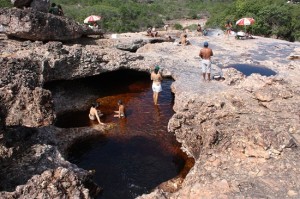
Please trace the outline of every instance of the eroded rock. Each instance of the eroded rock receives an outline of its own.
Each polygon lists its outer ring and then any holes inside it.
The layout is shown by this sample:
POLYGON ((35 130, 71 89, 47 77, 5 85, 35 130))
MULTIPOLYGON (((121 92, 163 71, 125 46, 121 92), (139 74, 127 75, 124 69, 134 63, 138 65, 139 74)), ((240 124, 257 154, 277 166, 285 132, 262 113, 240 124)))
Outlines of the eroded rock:
MULTIPOLYGON (((14 37, 24 39, 44 41, 64 41, 73 40, 79 38, 84 35, 96 35, 103 34, 100 29, 92 29, 85 25, 81 25, 69 18, 53 15, 49 13, 45 12, 40 12, 33 8, 24 9, 24 10, 15 8, 11 9, 7 8, 0 8, 0 20, 2 25, 4 28, 4 33, 10 37, 14 37)), ((33 1, 32 3, 40 9, 46 9, 39 6, 39 1, 33 1)))

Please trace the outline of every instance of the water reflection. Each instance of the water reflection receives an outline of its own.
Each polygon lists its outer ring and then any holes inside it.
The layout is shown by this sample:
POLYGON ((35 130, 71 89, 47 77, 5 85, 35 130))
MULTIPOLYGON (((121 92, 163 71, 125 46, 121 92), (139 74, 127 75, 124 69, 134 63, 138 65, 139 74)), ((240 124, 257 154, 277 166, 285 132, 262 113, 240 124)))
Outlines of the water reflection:
MULTIPOLYGON (((101 88, 93 89, 95 92, 90 95, 94 96, 99 91, 97 100, 100 104, 100 108, 104 115, 101 120, 106 123, 114 123, 115 127, 107 132, 105 136, 88 139, 83 142, 79 142, 74 146, 69 155, 69 160, 84 169, 97 171, 93 179, 105 190, 98 198, 103 199, 130 199, 149 192, 161 183, 179 175, 184 177, 191 166, 191 162, 181 150, 173 134, 167 132, 167 125, 169 120, 174 113, 172 109, 174 100, 174 96, 170 88, 172 80, 166 78, 162 83, 163 91, 159 97, 159 106, 154 106, 152 96, 150 74, 136 75, 124 71, 119 75, 115 74, 114 78, 105 78, 105 83, 94 79, 92 84, 103 85, 108 86, 104 89, 101 88), (121 99, 126 108, 126 118, 121 119, 113 117, 114 112, 118 107, 117 102, 121 99), (121 78, 125 76, 131 81, 127 82, 121 78), (110 79, 118 79, 119 81, 113 81, 110 79)), ((77 126, 90 125, 86 110, 62 115, 58 119, 56 125, 62 125, 66 128, 77 126), (73 121, 82 121, 81 124, 73 121), (72 118, 68 123, 68 117, 72 118)))
POLYGON ((234 68, 239 71, 243 73, 244 75, 249 76, 254 73, 257 73, 263 76, 269 76, 276 75, 276 72, 268 68, 261 66, 252 65, 248 64, 231 64, 224 68, 234 68))

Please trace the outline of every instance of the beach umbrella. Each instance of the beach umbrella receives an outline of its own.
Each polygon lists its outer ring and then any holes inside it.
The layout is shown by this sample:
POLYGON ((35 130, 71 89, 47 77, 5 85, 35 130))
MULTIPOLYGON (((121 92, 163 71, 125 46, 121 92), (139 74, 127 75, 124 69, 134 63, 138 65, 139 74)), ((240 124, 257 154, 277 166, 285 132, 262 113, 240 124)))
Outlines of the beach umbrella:
POLYGON ((255 20, 252 18, 243 18, 239 19, 236 23, 236 25, 243 26, 245 27, 245 33, 246 31, 246 26, 251 25, 255 23, 255 20))
POLYGON ((84 19, 84 23, 96 22, 97 21, 101 20, 101 16, 93 15, 89 16, 88 17, 84 19))
POLYGON ((236 25, 243 26, 251 25, 254 24, 255 20, 252 18, 243 18, 239 19, 236 23, 236 25))

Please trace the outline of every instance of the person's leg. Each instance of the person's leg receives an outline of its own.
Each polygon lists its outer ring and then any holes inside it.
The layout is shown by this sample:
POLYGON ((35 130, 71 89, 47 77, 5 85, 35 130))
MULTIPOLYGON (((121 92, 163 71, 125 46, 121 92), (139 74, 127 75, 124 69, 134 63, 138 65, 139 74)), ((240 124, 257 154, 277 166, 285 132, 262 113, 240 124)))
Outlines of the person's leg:
POLYGON ((212 62, 208 61, 206 70, 208 78, 208 81, 212 80, 210 79, 211 69, 211 63, 212 62))
POLYGON ((206 79, 205 74, 206 76, 206 66, 203 59, 201 63, 202 69, 202 74, 204 82, 206 79))
POLYGON ((157 92, 153 92, 153 101, 155 105, 156 93, 157 92))
POLYGON ((206 79, 206 73, 203 72, 202 74, 204 82, 206 79))
POLYGON ((155 105, 158 105, 158 97, 159 93, 157 91, 155 98, 155 105))

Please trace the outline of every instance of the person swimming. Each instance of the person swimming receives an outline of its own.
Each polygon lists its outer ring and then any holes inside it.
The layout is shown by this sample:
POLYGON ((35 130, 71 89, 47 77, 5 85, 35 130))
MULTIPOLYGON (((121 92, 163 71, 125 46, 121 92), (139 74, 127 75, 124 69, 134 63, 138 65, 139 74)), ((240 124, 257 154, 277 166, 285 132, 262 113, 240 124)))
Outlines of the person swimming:
POLYGON ((118 111, 113 111, 118 114, 114 115, 114 117, 124 118, 125 116, 125 108, 121 100, 119 100, 118 103, 118 111))
MULTIPOLYGON (((97 103, 92 103, 92 105, 89 112, 89 119, 92 120, 96 120, 96 118, 100 125, 101 124, 105 124, 101 122, 100 119, 98 112, 99 111, 95 108, 97 108, 99 104, 97 103)), ((100 116, 102 116, 101 111, 100 114, 101 114, 100 116)))

